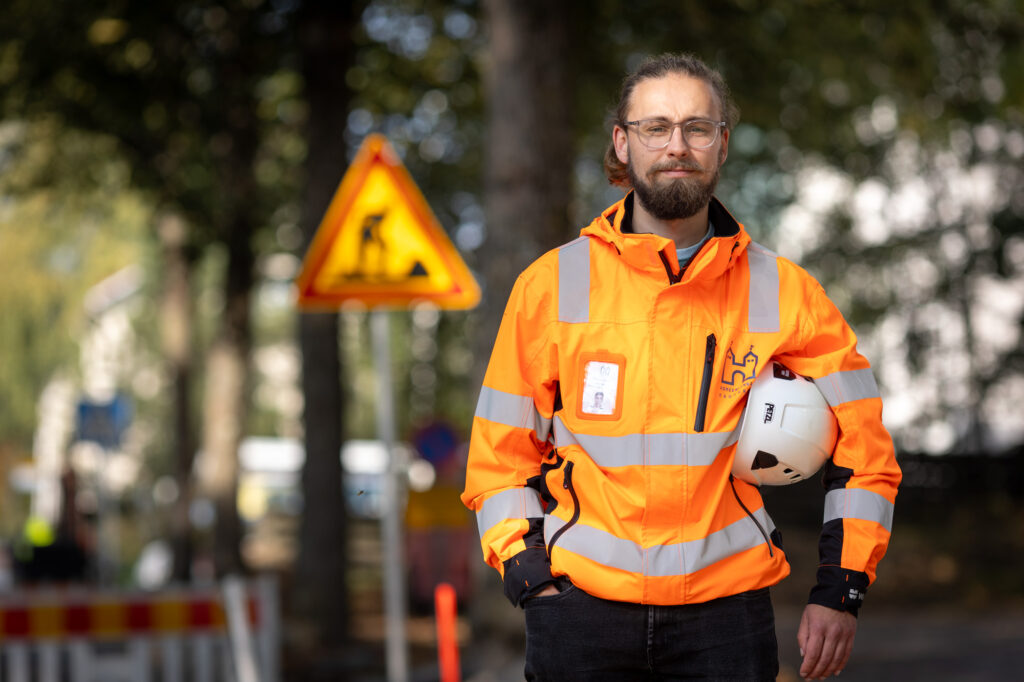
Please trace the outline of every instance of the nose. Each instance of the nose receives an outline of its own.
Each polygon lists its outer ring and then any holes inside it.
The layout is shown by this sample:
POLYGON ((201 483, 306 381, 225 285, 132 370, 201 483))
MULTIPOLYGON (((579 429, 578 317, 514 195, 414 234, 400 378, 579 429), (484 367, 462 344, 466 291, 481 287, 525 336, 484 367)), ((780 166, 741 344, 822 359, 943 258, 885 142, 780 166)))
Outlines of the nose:
POLYGON ((686 142, 683 134, 682 125, 676 124, 673 128, 670 134, 669 142, 666 151, 673 156, 682 156, 689 152, 689 147, 686 142))

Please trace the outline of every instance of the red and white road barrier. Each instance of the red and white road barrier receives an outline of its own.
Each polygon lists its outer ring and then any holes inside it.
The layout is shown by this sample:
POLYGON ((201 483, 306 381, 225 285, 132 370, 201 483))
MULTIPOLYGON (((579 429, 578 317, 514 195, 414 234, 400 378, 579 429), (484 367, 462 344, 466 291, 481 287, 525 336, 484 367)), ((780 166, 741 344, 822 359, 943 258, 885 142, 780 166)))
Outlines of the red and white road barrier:
POLYGON ((279 682, 280 620, 276 579, 266 576, 251 581, 226 580, 223 591, 214 585, 204 588, 175 588, 157 592, 95 591, 75 588, 20 590, 0 595, 0 680, 7 682, 58 682, 64 678, 74 682, 185 682, 234 682, 279 682))

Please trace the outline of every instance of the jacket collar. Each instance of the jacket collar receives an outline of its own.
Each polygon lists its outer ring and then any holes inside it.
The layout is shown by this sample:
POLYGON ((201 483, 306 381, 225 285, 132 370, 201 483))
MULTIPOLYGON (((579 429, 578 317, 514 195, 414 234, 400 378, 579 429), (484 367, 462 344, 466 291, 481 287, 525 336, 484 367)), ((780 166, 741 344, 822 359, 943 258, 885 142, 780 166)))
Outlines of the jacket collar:
MULTIPOLYGON (((652 234, 637 234, 632 232, 633 193, 629 192, 622 200, 609 207, 588 226, 581 231, 581 235, 597 238, 613 246, 628 264, 640 270, 654 272, 667 277, 666 262, 672 269, 672 274, 676 275, 679 269, 674 242, 670 239, 652 234)), ((744 228, 728 211, 717 198, 713 197, 709 205, 709 219, 714 227, 714 235, 691 260, 680 282, 686 283, 698 278, 703 280, 717 278, 732 265, 749 243, 750 239, 744 228)))

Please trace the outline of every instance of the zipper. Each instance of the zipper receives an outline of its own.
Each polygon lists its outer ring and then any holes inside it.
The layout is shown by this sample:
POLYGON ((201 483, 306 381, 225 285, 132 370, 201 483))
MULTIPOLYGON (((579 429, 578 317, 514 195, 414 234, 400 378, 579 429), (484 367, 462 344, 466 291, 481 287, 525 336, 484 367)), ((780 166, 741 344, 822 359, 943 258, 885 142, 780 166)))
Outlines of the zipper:
POLYGON ((663 251, 659 251, 658 253, 668 276, 669 282, 671 285, 680 282, 684 273, 684 269, 681 263, 678 274, 673 275, 671 265, 667 257, 663 251))
POLYGON ((742 501, 739 496, 735 488, 733 475, 730 474, 729 479, 730 485, 735 498, 743 510, 753 522, 763 537, 768 547, 770 557, 774 556, 773 551, 773 547, 769 537, 766 531, 742 501))
POLYGON ((571 527, 577 522, 580 516, 580 509, 578 497, 572 483, 572 472, 574 464, 571 460, 566 463, 564 470, 563 483, 563 488, 569 491, 574 505, 574 510, 570 520, 557 531, 553 535, 547 546, 547 550, 549 561, 554 546, 560 537, 571 527))
POLYGON ((694 428, 697 433, 704 432, 707 408, 713 371, 714 358, 716 347, 716 336, 712 333, 707 336, 703 372, 694 428))

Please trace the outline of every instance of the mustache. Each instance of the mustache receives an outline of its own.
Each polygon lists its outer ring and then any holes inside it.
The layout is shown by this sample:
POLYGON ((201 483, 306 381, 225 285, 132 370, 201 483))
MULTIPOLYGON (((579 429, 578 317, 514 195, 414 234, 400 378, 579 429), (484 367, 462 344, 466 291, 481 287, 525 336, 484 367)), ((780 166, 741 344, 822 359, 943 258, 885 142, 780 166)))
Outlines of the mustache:
POLYGON ((699 171, 703 172, 705 169, 699 164, 695 162, 673 161, 652 165, 648 173, 653 173, 661 171, 672 171, 676 170, 695 171, 699 171))

